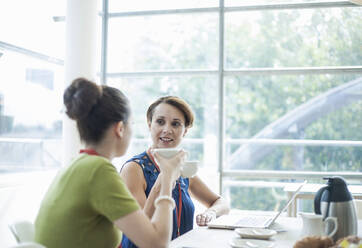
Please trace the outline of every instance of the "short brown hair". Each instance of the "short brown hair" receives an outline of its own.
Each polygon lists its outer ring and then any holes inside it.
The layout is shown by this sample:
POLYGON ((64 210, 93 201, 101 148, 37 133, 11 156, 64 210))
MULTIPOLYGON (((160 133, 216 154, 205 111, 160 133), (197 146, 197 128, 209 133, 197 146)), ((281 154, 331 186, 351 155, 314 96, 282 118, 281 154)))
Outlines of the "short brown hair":
POLYGON ((147 111, 147 120, 148 122, 152 122, 152 118, 154 113, 155 108, 160 104, 163 103, 169 104, 175 107, 183 113, 185 120, 185 127, 188 128, 192 127, 194 119, 194 115, 188 103, 182 99, 176 96, 163 96, 165 97, 161 97, 154 102, 150 105, 147 111))

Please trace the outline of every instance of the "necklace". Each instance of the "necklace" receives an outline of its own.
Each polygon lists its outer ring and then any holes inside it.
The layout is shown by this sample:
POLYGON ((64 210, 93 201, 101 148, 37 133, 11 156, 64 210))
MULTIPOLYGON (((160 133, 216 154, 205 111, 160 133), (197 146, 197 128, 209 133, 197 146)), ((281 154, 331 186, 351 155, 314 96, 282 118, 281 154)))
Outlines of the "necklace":
MULTIPOLYGON (((182 198, 180 182, 179 180, 175 181, 177 182, 179 195, 179 200, 178 209, 176 205, 177 229, 177 237, 180 236, 180 227, 181 221, 182 203, 182 198)), ((152 154, 150 152, 150 148, 149 150, 148 148, 147 153, 154 164, 158 172, 160 172, 159 166, 158 165, 152 154)))
POLYGON ((101 156, 93 149, 82 149, 78 152, 81 153, 85 153, 89 155, 94 155, 101 156))

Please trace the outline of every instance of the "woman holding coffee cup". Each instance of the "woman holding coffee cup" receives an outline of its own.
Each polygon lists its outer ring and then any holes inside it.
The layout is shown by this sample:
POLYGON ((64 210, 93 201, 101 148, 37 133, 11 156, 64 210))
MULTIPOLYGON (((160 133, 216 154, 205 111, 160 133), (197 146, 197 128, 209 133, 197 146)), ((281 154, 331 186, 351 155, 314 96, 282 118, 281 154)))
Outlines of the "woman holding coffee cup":
POLYGON ((155 202, 155 210, 151 220, 144 213, 121 179, 116 169, 111 163, 113 158, 124 155, 129 145, 132 132, 130 105, 125 95, 117 89, 106 85, 100 86, 84 78, 76 78, 66 90, 63 97, 67 116, 76 121, 78 130, 85 147, 69 166, 63 168, 51 184, 41 204, 35 223, 35 241, 47 247, 60 248, 100 248, 117 248, 121 240, 121 234, 118 229, 128 235, 139 247, 167 247, 170 241, 172 222, 172 214, 175 204, 171 196, 173 183, 180 175, 179 169, 185 157, 185 153, 181 151, 174 157, 168 159, 155 155, 162 171, 159 177, 161 181, 160 193, 155 202))
MULTIPOLYGON (((229 207, 224 198, 213 192, 197 175, 191 178, 187 178, 181 177, 176 180, 172 195, 176 203, 176 207, 173 213, 173 225, 172 240, 193 228, 194 206, 190 194, 207 208, 204 212, 196 216, 196 223, 201 226, 205 226, 212 219, 229 212, 229 207)), ((189 105, 183 99, 173 96, 168 96, 160 98, 150 105, 147 112, 147 120, 152 140, 152 149, 167 148, 176 148, 182 141, 188 130, 192 127, 194 119, 194 115, 189 105)), ((158 176, 160 172, 157 162, 148 150, 128 160, 121 170, 121 176, 147 216, 151 217, 154 211, 154 201, 158 197, 161 184, 161 182, 158 176)), ((123 236, 121 248, 136 247, 126 236, 123 236)))

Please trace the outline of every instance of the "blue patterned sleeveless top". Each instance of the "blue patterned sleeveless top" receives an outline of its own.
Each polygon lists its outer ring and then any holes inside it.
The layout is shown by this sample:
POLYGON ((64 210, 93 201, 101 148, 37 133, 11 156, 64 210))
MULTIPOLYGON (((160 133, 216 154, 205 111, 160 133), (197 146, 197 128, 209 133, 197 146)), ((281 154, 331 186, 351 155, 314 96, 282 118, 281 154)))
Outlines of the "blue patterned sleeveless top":
MULTIPOLYGON (((172 192, 172 196, 176 203, 176 207, 173 211, 173 224, 172 239, 175 239, 177 236, 177 221, 176 208, 179 209, 179 186, 180 184, 181 191, 182 205, 180 227, 180 235, 181 235, 193 229, 194 205, 188 192, 189 184, 189 179, 181 177, 177 181, 175 187, 172 192)), ((143 172, 147 185, 145 192, 147 198, 159 174, 158 169, 145 151, 145 152, 135 156, 126 162, 135 162, 142 168, 143 172)), ((124 234, 121 243, 120 248, 137 248, 124 234)))

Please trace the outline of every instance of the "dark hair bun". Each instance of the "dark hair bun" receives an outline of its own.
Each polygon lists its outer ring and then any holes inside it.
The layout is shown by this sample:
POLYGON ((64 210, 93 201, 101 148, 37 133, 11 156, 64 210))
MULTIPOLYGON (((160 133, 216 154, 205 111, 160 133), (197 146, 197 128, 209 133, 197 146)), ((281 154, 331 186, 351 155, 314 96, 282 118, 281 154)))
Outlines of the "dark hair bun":
POLYGON ((97 103, 99 99, 102 95, 102 88, 96 84, 84 78, 76 78, 71 84, 64 93, 63 98, 64 103, 66 107, 66 113, 71 119, 76 120, 82 119, 86 117, 97 103))

